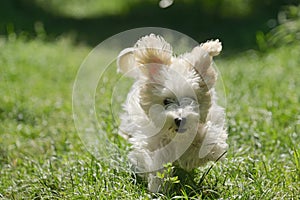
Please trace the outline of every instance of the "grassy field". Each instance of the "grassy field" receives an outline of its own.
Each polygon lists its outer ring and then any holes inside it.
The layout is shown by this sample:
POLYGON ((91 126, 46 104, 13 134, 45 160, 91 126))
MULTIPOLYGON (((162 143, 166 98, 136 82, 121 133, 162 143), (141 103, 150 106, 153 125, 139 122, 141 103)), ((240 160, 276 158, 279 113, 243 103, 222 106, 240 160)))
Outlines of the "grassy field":
MULTIPOLYGON (((147 199, 151 197, 144 184, 136 183, 133 173, 127 168, 125 163, 112 167, 110 162, 95 159, 86 150, 76 132, 72 118, 72 87, 79 66, 91 48, 86 46, 76 45, 66 37, 59 38, 54 42, 47 42, 40 39, 28 40, 11 35, 0 40, 0 121, 0 198, 7 199, 140 199, 147 199)), ((299 199, 300 165, 300 140, 299 136, 300 124, 300 89, 300 66, 300 45, 290 45, 270 50, 266 53, 247 51, 231 57, 215 60, 224 80, 227 98, 228 142, 230 147, 225 161, 214 166, 197 189, 177 182, 179 190, 154 195, 163 199, 175 198, 236 199, 299 199)), ((195 171, 195 180, 199 179, 210 165, 195 171)), ((115 132, 118 127, 110 125, 109 132, 115 132)), ((110 123, 110 117, 102 115, 104 121, 110 123)), ((119 144, 121 149, 127 147, 120 139, 119 144)))
MULTIPOLYGON (((256 2, 268 7, 268 1, 249 1, 237 4, 235 0, 226 1, 238 7, 232 7, 225 5, 219 6, 218 2, 189 0, 182 2, 176 0, 172 10, 159 10, 156 2, 145 1, 145 5, 136 0, 129 1, 136 6, 131 13, 121 0, 103 5, 89 1, 85 6, 78 0, 62 5, 61 1, 51 0, 50 4, 40 0, 14 0, 5 2, 0 8, 0 162, 0 199, 149 199, 153 198, 166 199, 300 199, 300 73, 300 60, 299 29, 299 7, 291 7, 288 23, 284 21, 265 38, 263 32, 259 32, 256 39, 261 50, 243 50, 255 47, 259 49, 255 43, 255 33, 265 27, 260 20, 268 20, 271 15, 261 12, 265 7, 261 6, 257 16, 255 4, 250 7, 247 3, 256 2), (78 134, 73 121, 72 110, 72 91, 77 72, 84 59, 92 49, 91 45, 113 33, 133 27, 149 26, 154 24, 178 30, 193 36, 199 34, 196 39, 207 37, 216 36, 207 33, 222 33, 225 56, 216 58, 216 64, 224 82, 224 88, 218 88, 221 93, 225 87, 229 150, 225 161, 210 164, 194 171, 194 183, 172 177, 175 187, 164 194, 150 194, 145 184, 137 179, 126 161, 127 143, 116 135, 118 123, 109 112, 109 107, 111 91, 99 89, 96 98, 98 116, 112 143, 116 144, 120 153, 107 159, 97 159, 88 152, 78 134), (190 11, 187 15, 178 17, 182 11, 181 6, 190 11), (156 12, 159 23, 153 23, 150 18, 156 12), (195 14, 199 9, 203 9, 199 16, 195 14), (217 27, 211 26, 211 23, 221 24, 217 27), (116 23, 121 26, 112 26, 112 21, 116 23), (274 43, 268 47, 268 40, 274 43), (174 16, 179 21, 174 24, 174 16), (198 22, 199 18, 208 19, 198 22), (36 2, 33 7, 29 2, 36 2), (103 25, 108 30, 102 31, 103 25), (209 173, 205 174, 212 167, 209 173)), ((108 71, 105 78, 100 80, 109 84, 117 79, 113 71, 108 71)), ((278 3, 270 10, 265 13, 277 13, 278 3)))

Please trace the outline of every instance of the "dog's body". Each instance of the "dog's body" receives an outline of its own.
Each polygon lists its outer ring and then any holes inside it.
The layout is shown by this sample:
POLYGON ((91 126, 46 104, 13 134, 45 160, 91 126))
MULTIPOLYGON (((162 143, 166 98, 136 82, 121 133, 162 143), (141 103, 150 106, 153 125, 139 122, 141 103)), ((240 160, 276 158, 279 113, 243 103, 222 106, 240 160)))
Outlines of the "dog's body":
POLYGON ((129 159, 137 171, 148 177, 148 189, 154 192, 159 190, 161 182, 156 176, 156 172, 162 170, 164 164, 168 163, 172 163, 186 170, 190 170, 198 167, 210 161, 215 161, 226 151, 227 147, 226 141, 227 135, 224 125, 225 121, 224 110, 216 104, 216 97, 214 89, 214 85, 216 80, 216 73, 212 65, 212 58, 220 53, 222 47, 219 41, 209 41, 196 47, 189 53, 184 54, 178 57, 173 56, 172 48, 162 37, 151 34, 140 39, 133 48, 129 48, 122 51, 117 59, 118 70, 127 76, 132 77, 136 80, 131 89, 124 105, 124 112, 121 116, 120 134, 132 144, 132 150, 129 155, 129 159))

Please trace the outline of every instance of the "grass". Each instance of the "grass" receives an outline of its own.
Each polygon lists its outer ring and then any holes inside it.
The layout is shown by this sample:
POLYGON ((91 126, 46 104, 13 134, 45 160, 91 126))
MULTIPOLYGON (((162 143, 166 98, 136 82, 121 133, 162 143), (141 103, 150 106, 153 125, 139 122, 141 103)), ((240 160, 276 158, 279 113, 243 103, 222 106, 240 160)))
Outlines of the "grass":
MULTIPOLYGON (((110 112, 112 89, 119 77, 115 74, 115 70, 111 67, 99 81, 106 86, 97 88, 96 103, 98 122, 107 134, 109 140, 120 149, 107 151, 112 155, 102 159, 97 159, 87 151, 75 128, 72 116, 72 88, 80 65, 92 48, 75 40, 73 36, 68 36, 69 29, 76 29, 76 33, 86 32, 89 37, 95 33, 97 40, 118 31, 112 25, 111 18, 106 19, 110 27, 104 34, 101 26, 98 32, 90 31, 105 21, 107 15, 114 15, 121 22, 134 23, 135 26, 151 24, 148 17, 137 17, 154 11, 158 13, 157 18, 170 19, 159 25, 175 28, 174 19, 182 5, 177 0, 172 9, 162 11, 151 1, 155 8, 146 12, 151 4, 137 4, 136 10, 127 13, 121 0, 104 4, 89 1, 84 6, 77 0, 62 5, 60 1, 52 0, 47 3, 40 0, 17 0, 3 2, 0 32, 6 36, 0 36, 0 195, 0 199, 149 199, 153 198, 170 199, 300 199, 300 139, 299 135, 300 123, 300 67, 300 45, 293 40, 287 45, 268 46, 261 33, 257 36, 264 52, 251 50, 239 51, 253 45, 240 45, 255 39, 256 25, 249 31, 243 26, 234 33, 240 37, 239 41, 227 24, 241 23, 251 27, 251 23, 246 23, 246 19, 253 20, 250 15, 237 18, 228 15, 245 14, 251 11, 246 3, 236 4, 230 1, 239 7, 234 14, 223 5, 219 9, 220 31, 212 29, 213 34, 224 34, 225 30, 229 31, 228 37, 223 37, 225 51, 229 51, 237 45, 239 54, 229 54, 225 57, 217 58, 216 63, 224 81, 227 100, 226 108, 229 137, 229 148, 226 160, 197 169, 187 176, 179 170, 178 177, 167 177, 168 171, 160 176, 175 184, 166 194, 150 194, 146 189, 146 185, 137 179, 126 160, 128 144, 116 135, 119 121, 110 112), (103 22, 85 20, 84 26, 81 20, 85 18, 93 18, 101 15, 103 22), (30 16, 26 8, 31 8, 30 16), (28 34, 32 28, 34 35, 28 34), (34 6, 27 2, 35 2, 34 6)), ((207 13, 200 12, 196 15, 192 8, 199 4, 191 0, 184 4, 185 11, 190 10, 187 20, 181 15, 179 19, 192 22, 184 27, 182 22, 177 29, 192 33, 190 29, 199 34, 199 27, 190 26, 202 15, 212 16, 219 4, 203 0, 205 8, 212 9, 207 13)), ((121 82, 113 97, 115 102, 120 102, 119 95, 124 95, 131 82, 126 85, 121 82)), ((113 111, 118 112, 120 105, 112 105, 113 111)), ((203 30, 201 34, 212 36, 203 30)), ((223 88, 218 88, 221 93, 223 88)), ((132 0, 133 4, 138 1, 132 0)), ((198 25, 203 26, 204 22, 198 25)))
MULTIPOLYGON (((113 159, 120 164, 114 166, 111 160, 98 160, 86 151, 73 125, 71 104, 72 87, 78 68, 91 49, 86 46, 78 46, 65 36, 53 42, 47 42, 41 39, 28 40, 12 35, 0 40, 0 121, 0 198, 7 199, 147 199, 151 198, 144 184, 137 182, 125 161, 126 154, 113 159)), ((216 62, 224 80, 227 97, 228 142, 230 147, 226 161, 216 164, 198 187, 198 191, 187 185, 178 185, 178 190, 163 194, 153 195, 162 199, 179 198, 230 199, 298 199, 300 195, 299 185, 300 179, 300 140, 299 136, 300 122, 300 78, 299 45, 291 45, 269 50, 266 54, 248 50, 234 56, 217 60, 216 62)), ((111 125, 106 127, 108 133, 116 132, 117 126, 111 122, 110 114, 101 113, 102 120, 111 125)), ((199 180, 209 166, 195 170, 195 179, 199 180)), ((115 138, 116 143, 126 152, 127 144, 122 140, 115 138)))

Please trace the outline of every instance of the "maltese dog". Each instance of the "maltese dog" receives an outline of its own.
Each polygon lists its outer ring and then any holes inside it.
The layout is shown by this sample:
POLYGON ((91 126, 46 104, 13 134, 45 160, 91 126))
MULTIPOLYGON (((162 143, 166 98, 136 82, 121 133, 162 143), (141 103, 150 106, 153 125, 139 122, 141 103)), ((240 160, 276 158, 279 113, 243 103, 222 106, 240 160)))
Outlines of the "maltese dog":
POLYGON ((224 109, 218 105, 214 87, 217 77, 217 73, 213 66, 213 57, 218 55, 222 49, 221 43, 217 40, 208 41, 193 48, 191 52, 176 56, 173 53, 171 45, 158 35, 150 34, 139 39, 133 47, 127 48, 120 52, 117 61, 118 71, 126 76, 136 79, 123 106, 124 112, 120 115, 121 121, 118 133, 130 142, 132 149, 129 154, 129 159, 137 173, 141 174, 148 182, 148 189, 153 192, 161 191, 162 179, 157 177, 157 172, 163 172, 165 164, 170 163, 188 171, 203 165, 210 161, 215 161, 222 157, 228 146, 226 142, 227 134, 225 126, 225 116, 224 109))

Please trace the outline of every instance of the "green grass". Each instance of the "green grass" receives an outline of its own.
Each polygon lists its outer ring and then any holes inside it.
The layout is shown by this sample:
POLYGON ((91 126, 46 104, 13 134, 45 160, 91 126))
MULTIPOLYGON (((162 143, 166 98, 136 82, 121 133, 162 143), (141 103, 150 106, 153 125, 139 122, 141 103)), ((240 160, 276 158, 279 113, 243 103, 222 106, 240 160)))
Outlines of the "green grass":
MULTIPOLYGON (((112 160, 97 160, 86 151, 74 127, 72 116, 72 87, 80 64, 91 49, 90 47, 76 45, 65 36, 53 42, 46 42, 39 38, 28 40, 11 36, 0 40, 0 179, 0 198, 8 199, 148 199, 152 196, 147 191, 145 185, 136 181, 133 174, 124 161, 126 156, 122 154, 114 159, 119 165, 113 165, 112 160)), ((252 51, 242 52, 237 55, 217 60, 216 62, 224 80, 227 98, 227 116, 229 137, 228 142, 230 147, 225 161, 214 166, 197 189, 178 184, 178 190, 154 195, 163 199, 177 198, 232 199, 299 199, 300 165, 300 140, 299 136, 300 124, 300 67, 300 45, 292 45, 270 50, 263 54, 252 51)), ((117 127, 109 114, 101 113, 102 120, 111 126, 105 126, 108 134, 116 132, 117 127)), ((125 152, 128 145, 112 135, 112 139, 125 152)), ((195 179, 199 180, 209 166, 195 170, 195 179)))

